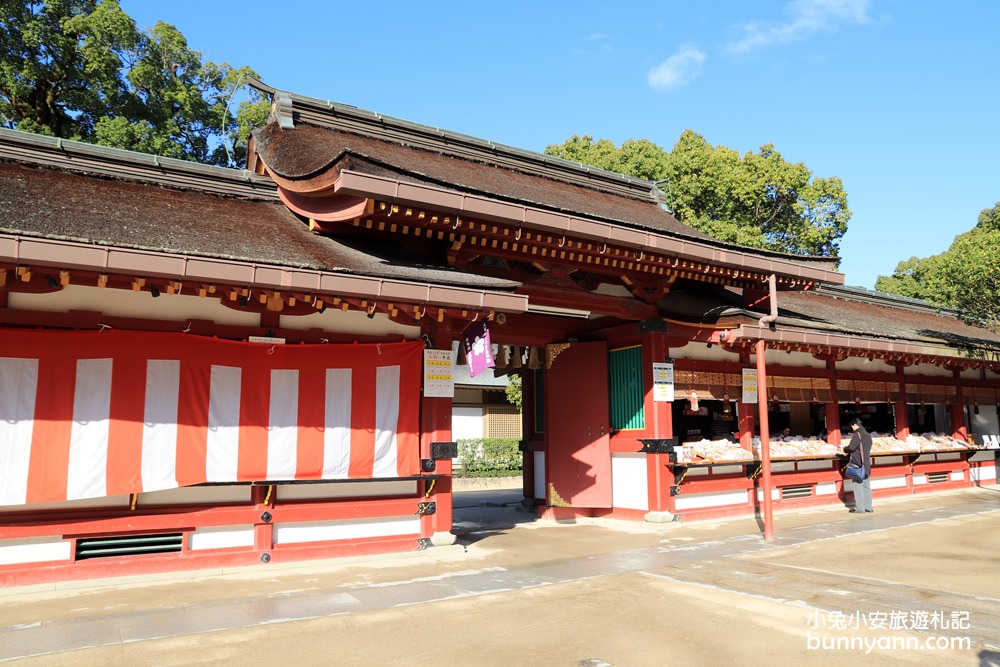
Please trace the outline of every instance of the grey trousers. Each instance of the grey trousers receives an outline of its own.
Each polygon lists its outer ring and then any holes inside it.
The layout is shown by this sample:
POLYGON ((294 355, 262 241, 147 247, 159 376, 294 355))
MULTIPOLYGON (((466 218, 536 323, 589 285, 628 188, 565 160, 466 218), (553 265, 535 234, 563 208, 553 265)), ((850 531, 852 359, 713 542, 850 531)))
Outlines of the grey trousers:
POLYGON ((863 481, 852 479, 855 502, 855 509, 859 512, 867 511, 869 512, 873 511, 872 502, 872 494, 870 478, 863 480, 863 481))

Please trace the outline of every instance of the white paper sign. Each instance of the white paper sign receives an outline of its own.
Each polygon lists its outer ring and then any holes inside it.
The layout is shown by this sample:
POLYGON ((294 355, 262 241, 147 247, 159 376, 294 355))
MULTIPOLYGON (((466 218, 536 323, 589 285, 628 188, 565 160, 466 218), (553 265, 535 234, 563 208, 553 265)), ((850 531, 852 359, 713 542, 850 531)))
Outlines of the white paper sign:
POLYGON ((742 403, 755 404, 758 402, 758 383, 757 370, 744 368, 742 371, 742 403))
POLYGON ((424 397, 454 397, 454 385, 452 355, 451 350, 444 350, 424 349, 424 397))
POLYGON ((674 368, 673 363, 653 363, 653 394, 654 402, 672 402, 674 399, 674 368))

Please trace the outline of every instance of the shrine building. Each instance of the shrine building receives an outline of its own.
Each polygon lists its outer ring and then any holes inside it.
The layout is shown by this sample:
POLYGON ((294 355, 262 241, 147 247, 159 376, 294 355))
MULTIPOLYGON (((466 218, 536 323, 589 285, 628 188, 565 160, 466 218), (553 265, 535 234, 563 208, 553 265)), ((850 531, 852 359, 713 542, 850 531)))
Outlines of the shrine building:
POLYGON ((251 82, 273 100, 269 123, 253 132, 246 170, 227 169, 0 129, 0 586, 423 549, 452 544, 453 345, 476 334, 489 344, 490 375, 522 375, 523 495, 542 521, 589 516, 655 523, 851 503, 841 470, 849 420, 859 416, 875 437, 872 484, 876 497, 997 484, 1000 336, 925 303, 845 286, 835 258, 788 255, 721 242, 678 221, 656 183, 300 95, 251 82))

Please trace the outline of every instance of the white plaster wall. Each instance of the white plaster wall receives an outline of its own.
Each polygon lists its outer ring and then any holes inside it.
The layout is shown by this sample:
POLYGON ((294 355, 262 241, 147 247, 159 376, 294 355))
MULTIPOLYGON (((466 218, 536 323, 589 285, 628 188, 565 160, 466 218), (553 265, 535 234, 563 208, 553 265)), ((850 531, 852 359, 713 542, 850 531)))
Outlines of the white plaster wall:
POLYGON ((990 465, 988 466, 973 468, 970 471, 970 477, 974 482, 983 483, 994 483, 997 479, 997 465, 990 465))
POLYGON ((953 372, 949 369, 939 366, 926 363, 921 363, 918 365, 911 365, 904 368, 904 376, 919 376, 944 377, 953 377, 953 372))
POLYGON ((420 531, 420 518, 416 516, 405 516, 401 517, 379 517, 322 522, 278 523, 274 524, 273 540, 275 544, 283 544, 398 536, 403 535, 418 535, 420 531))
POLYGON ((613 453, 611 462, 612 474, 612 504, 614 508, 636 509, 645 511, 649 511, 648 494, 648 484, 646 455, 642 453, 613 453))
POLYGON ((748 495, 746 490, 740 490, 736 491, 695 494, 681 494, 675 497, 675 508, 679 510, 707 508, 743 504, 748 502, 748 495))
POLYGON ((419 327, 402 325, 390 320, 386 314, 378 313, 370 320, 365 313, 358 311, 342 311, 338 308, 328 307, 323 313, 315 312, 308 315, 282 315, 279 319, 280 328, 297 330, 321 329, 327 332, 377 336, 391 335, 409 339, 419 338, 420 333, 419 327))
MULTIPOLYGON (((218 299, 184 294, 171 295, 163 291, 156 299, 147 291, 136 292, 129 290, 68 285, 60 291, 42 294, 11 293, 9 299, 10 308, 55 312, 74 310, 97 312, 109 316, 175 321, 186 324, 187 320, 205 320, 221 325, 256 327, 260 325, 260 314, 224 307, 218 299)), ((279 327, 297 330, 319 329, 327 332, 377 336, 391 335, 413 340, 419 336, 419 327, 397 324, 380 312, 370 320, 365 313, 357 311, 343 311, 329 306, 324 312, 298 316, 279 316, 279 327)))
POLYGON ((546 486, 545 469, 545 459, 544 452, 533 451, 534 471, 534 489, 533 487, 534 498, 543 500, 547 499, 545 491, 546 486))
POLYGON ((876 373, 896 373, 895 366, 890 365, 879 359, 873 359, 870 363, 866 358, 854 357, 849 357, 841 361, 836 362, 835 366, 838 371, 856 371, 876 373))
POLYGON ((460 439, 474 439, 483 438, 485 434, 485 428, 482 408, 468 407, 454 407, 452 411, 452 439, 456 441, 460 439))
POLYGON ((197 529, 190 534, 188 545, 189 550, 198 550, 243 547, 252 547, 254 543, 254 531, 252 526, 216 526, 197 529))
POLYGON ((691 342, 681 347, 675 348, 671 348, 669 352, 670 356, 675 359, 692 359, 716 361, 735 362, 739 362, 739 355, 735 353, 729 352, 718 345, 714 345, 710 348, 704 343, 691 342))
POLYGON ((826 369, 826 361, 819 359, 808 353, 792 351, 765 350, 765 361, 767 365, 776 365, 796 367, 826 369))
POLYGON ((51 561, 68 561, 72 554, 72 543, 55 536, 49 537, 39 537, 5 540, 0 540, 0 565, 5 565, 27 563, 37 563, 51 561))
POLYGON ((159 297, 153 298, 148 291, 136 292, 127 290, 68 285, 61 291, 45 294, 10 293, 10 308, 62 312, 72 310, 94 311, 110 316, 129 317, 179 321, 193 319, 207 320, 223 325, 259 326, 259 314, 244 312, 224 307, 215 299, 184 295, 171 295, 163 291, 159 297))

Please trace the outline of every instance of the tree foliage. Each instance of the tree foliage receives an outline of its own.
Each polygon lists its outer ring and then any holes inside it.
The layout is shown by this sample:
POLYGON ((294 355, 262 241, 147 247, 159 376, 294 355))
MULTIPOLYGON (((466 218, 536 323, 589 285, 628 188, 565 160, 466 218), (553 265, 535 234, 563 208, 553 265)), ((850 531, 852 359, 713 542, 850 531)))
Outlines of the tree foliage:
POLYGON ((945 252, 922 259, 914 257, 899 263, 891 276, 879 276, 875 289, 903 296, 923 299, 935 304, 956 308, 964 320, 1000 331, 1000 201, 991 208, 982 210, 975 228, 956 236, 952 244, 945 252))
POLYGON ((190 48, 182 34, 174 26, 161 22, 142 32, 115 0, 2 0, 3 14, 0 18, 0 115, 5 126, 41 134, 218 165, 236 166, 245 156, 247 128, 262 122, 267 116, 267 104, 256 92, 246 89, 245 78, 255 74, 252 69, 202 61, 201 53, 190 48), (248 97, 233 110, 235 94, 245 89, 248 97))
POLYGON ((628 140, 618 148, 610 140, 575 135, 562 144, 547 146, 546 153, 573 161, 654 181, 662 181, 668 204, 681 221, 718 239, 752 247, 805 255, 835 256, 851 215, 843 185, 839 178, 814 178, 803 163, 788 163, 771 144, 762 145, 757 152, 749 151, 743 156, 725 146, 712 146, 701 135, 685 129, 670 152, 647 140, 628 140))

